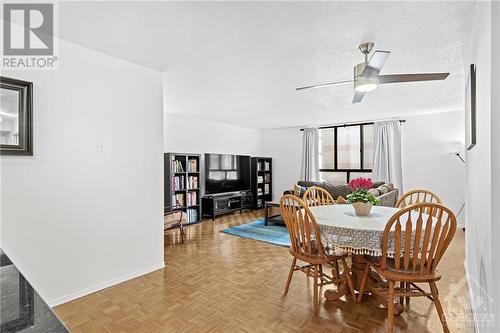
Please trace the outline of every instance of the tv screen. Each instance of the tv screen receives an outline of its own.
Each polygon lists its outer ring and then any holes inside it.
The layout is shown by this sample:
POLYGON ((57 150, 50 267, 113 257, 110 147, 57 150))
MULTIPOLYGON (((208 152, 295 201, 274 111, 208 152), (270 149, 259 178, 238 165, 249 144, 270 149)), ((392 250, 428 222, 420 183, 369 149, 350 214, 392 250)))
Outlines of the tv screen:
POLYGON ((248 190, 250 189, 250 156, 246 156, 223 154, 205 154, 205 193, 210 194, 248 190))

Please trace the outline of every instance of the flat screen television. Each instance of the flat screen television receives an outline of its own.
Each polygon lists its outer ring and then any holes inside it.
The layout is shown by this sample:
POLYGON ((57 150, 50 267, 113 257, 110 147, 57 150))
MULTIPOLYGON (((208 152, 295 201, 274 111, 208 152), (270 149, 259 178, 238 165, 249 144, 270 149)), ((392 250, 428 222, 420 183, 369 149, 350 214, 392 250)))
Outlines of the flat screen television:
POLYGON ((205 154, 205 194, 211 194, 249 190, 251 189, 250 180, 250 156, 245 156, 225 154, 205 154))

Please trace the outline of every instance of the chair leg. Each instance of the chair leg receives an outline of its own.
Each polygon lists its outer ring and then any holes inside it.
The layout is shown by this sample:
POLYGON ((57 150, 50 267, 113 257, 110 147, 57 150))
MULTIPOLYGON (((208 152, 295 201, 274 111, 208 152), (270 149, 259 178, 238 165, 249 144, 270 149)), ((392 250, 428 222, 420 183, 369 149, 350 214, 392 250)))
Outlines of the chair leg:
POLYGON ((184 230, 182 224, 181 224, 179 228, 180 229, 181 243, 184 243, 184 230))
POLYGON ((294 257, 292 261, 286 284, 284 294, 286 295, 288 292, 292 277, 295 270, 296 260, 298 260, 294 257))
POLYGON ((395 281, 389 280, 389 287, 387 300, 388 320, 388 328, 387 332, 389 333, 393 333, 394 319, 394 289, 395 281))
POLYGON ((337 279, 341 279, 340 278, 339 268, 338 263, 336 259, 333 263, 334 269, 335 272, 331 271, 333 272, 333 276, 337 279))
POLYGON ((437 287, 435 282, 433 281, 434 282, 429 282, 429 284, 434 301, 434 304, 438 313, 439 318, 441 322, 443 329, 444 333, 449 333, 449 330, 447 325, 445 316, 439 299, 439 295, 437 287))
MULTIPOLYGON (((403 292, 405 291, 405 287, 406 283, 407 282, 401 281, 399 284, 400 291, 403 292)), ((404 304, 405 297, 401 295, 399 298, 399 302, 401 305, 405 305, 404 304)))
POLYGON ((354 301, 356 301, 356 297, 355 293, 351 276, 350 271, 350 269, 347 264, 345 259, 342 259, 342 262, 344 270, 344 274, 347 281, 350 292, 354 301))
POLYGON ((318 279, 319 269, 319 265, 315 265, 314 277, 313 290, 313 311, 314 315, 317 315, 318 313, 318 279))
POLYGON ((364 270, 361 282, 361 284, 359 287, 359 293, 357 301, 359 303, 361 302, 364 291, 365 286, 367 277, 369 270, 369 264, 366 264, 365 270, 364 270))
MULTIPOLYGON (((410 282, 406 282, 406 293, 409 293, 410 292, 411 284, 410 282)), ((407 306, 410 304, 410 296, 406 296, 405 298, 405 302, 407 306)))

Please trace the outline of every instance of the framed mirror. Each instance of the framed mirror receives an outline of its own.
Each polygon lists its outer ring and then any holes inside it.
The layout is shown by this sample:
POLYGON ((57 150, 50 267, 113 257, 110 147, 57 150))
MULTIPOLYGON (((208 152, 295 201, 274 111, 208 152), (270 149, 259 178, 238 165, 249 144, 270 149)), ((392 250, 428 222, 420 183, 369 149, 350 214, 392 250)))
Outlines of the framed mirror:
POLYGON ((33 155, 32 146, 32 95, 33 83, 6 77, 0 75, 0 154, 5 155, 33 155))

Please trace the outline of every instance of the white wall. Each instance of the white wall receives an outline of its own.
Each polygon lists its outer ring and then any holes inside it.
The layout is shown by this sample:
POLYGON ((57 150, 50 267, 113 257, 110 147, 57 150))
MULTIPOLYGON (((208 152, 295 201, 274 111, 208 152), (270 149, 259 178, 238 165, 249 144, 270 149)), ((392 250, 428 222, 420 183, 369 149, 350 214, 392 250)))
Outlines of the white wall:
POLYGON ((32 81, 34 85, 34 157, 1 157, 1 246, 49 304, 55 305, 150 271, 163 267, 163 215, 162 74, 157 72, 68 43, 60 41, 60 68, 53 71, 4 71, 2 75, 32 81), (97 152, 97 142, 104 143, 104 152, 97 152))
MULTIPOLYGON (((465 188, 465 164, 453 153, 459 150, 463 159, 464 131, 464 112, 460 111, 429 114, 418 116, 405 117, 406 122, 402 125, 402 148, 403 188, 405 192, 414 189, 421 188, 430 190, 437 194, 448 207, 457 215, 465 200, 464 192, 465 188)), ((458 223, 463 227, 465 215, 463 211, 458 217, 458 223)))
POLYGON ((302 133, 299 128, 286 128, 282 129, 264 130, 262 136, 262 147, 263 155, 268 156, 273 158, 273 197, 275 201, 282 197, 283 191, 293 189, 293 185, 300 179, 302 148, 302 133))
MULTIPOLYGON (((463 131, 464 116, 462 111, 457 111, 406 117, 402 129, 402 138, 404 190, 408 190, 416 188, 425 188, 435 191, 448 206, 457 214, 464 200, 464 165, 453 152, 459 149, 463 140, 463 131)), ((286 129, 263 130, 263 154, 273 157, 274 168, 273 193, 275 199, 279 198, 285 190, 291 189, 300 176, 301 163, 302 135, 298 128, 290 128, 286 129)))
POLYGON ((241 127, 179 114, 164 113, 164 152, 193 153, 221 153, 260 156, 262 138, 260 130, 241 127))
MULTIPOLYGON (((491 83, 492 77, 491 72, 492 68, 491 43, 492 38, 491 29, 491 3, 485 2, 478 2, 476 6, 476 13, 469 58, 471 63, 475 63, 477 67, 477 145, 471 150, 466 152, 466 236, 466 268, 468 275, 468 287, 473 308, 476 315, 485 315, 493 309, 481 309, 481 303, 488 299, 494 289, 491 264, 492 258, 492 216, 491 185, 492 179, 491 154, 492 150, 491 139, 491 83)), ((487 327, 481 324, 476 327, 477 332, 487 331, 487 327)))
MULTIPOLYGON (((491 90, 498 93, 492 95, 491 103, 492 111, 491 115, 492 119, 491 123, 492 127, 492 202, 496 203, 500 202, 500 148, 500 119, 500 86, 500 65, 498 61, 500 58, 500 2, 494 2, 492 5, 492 36, 491 34, 492 48, 491 58, 496 60, 492 61, 491 90)), ((500 242, 492 242, 492 254, 497 254, 492 257, 492 276, 496 277, 500 277, 500 256, 497 255, 500 253, 500 242)), ((496 204, 492 206, 492 235, 496 236, 500 235, 500 205, 496 204)), ((497 304, 494 310, 494 315, 496 319, 495 324, 491 331, 500 332, 500 306, 497 304)), ((500 292, 499 288, 493 288, 493 299, 497 301, 500 299, 500 292)))

